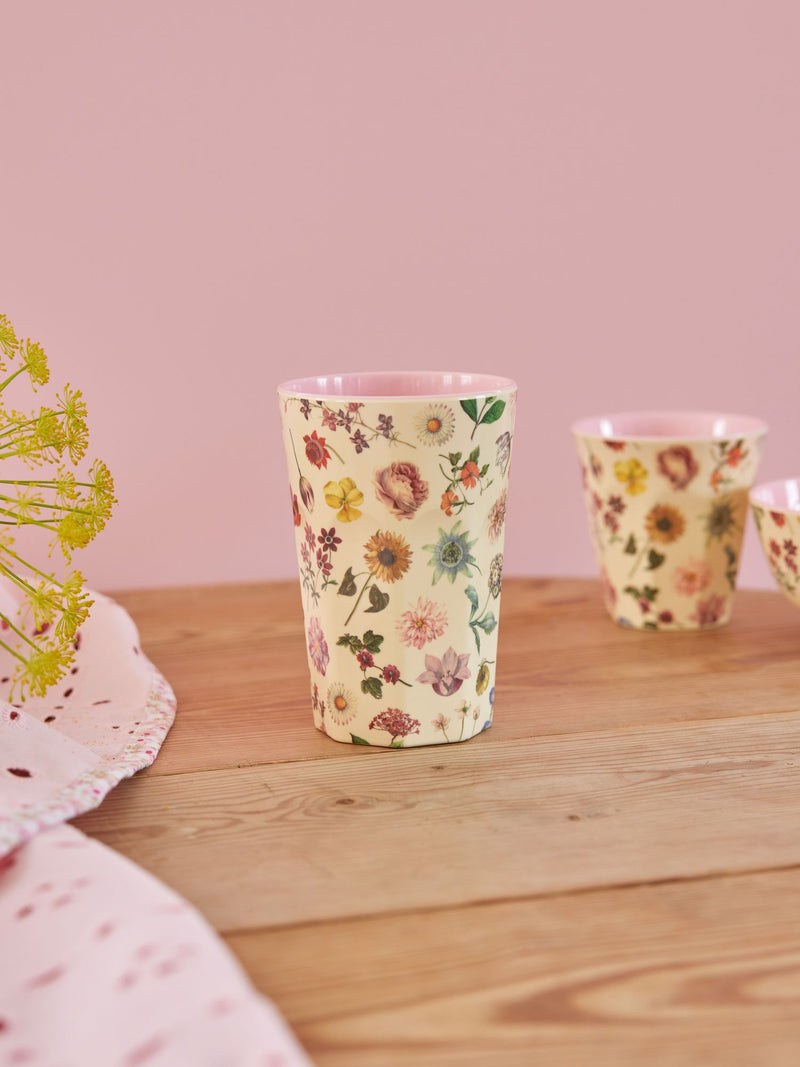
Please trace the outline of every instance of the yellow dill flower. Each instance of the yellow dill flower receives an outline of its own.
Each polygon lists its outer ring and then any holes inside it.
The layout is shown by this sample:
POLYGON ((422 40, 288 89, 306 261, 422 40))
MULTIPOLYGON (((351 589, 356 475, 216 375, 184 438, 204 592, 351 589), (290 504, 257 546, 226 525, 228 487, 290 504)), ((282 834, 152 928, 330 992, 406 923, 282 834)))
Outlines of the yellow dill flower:
POLYGON ((31 653, 24 665, 20 667, 16 682, 35 695, 43 696, 49 687, 64 676, 67 667, 71 661, 68 645, 65 650, 64 644, 43 645, 31 653))
POLYGON ((92 602, 84 588, 82 575, 69 566, 72 551, 87 544, 106 523, 116 502, 112 477, 104 463, 96 459, 84 481, 69 468, 84 456, 88 441, 87 410, 82 393, 68 384, 57 397, 56 405, 25 413, 6 405, 7 390, 18 377, 27 374, 32 389, 49 381, 48 359, 41 345, 30 340, 20 341, 6 315, 0 316, 0 459, 19 457, 30 468, 49 466, 60 456, 66 462, 33 478, 0 478, 0 571, 22 595, 20 615, 33 619, 34 631, 26 633, 14 620, 4 615, 0 644, 18 663, 13 679, 12 696, 41 695, 64 674, 74 658, 74 634, 87 618, 92 602), (58 547, 68 565, 61 579, 44 572, 15 552, 15 531, 22 526, 52 533, 51 553, 58 547))
POLYGON ((34 387, 38 384, 45 384, 49 379, 49 372, 46 355, 41 346, 37 343, 27 340, 25 343, 25 368, 27 369, 31 382, 34 387))
POLYGON ((4 354, 10 356, 14 354, 17 348, 18 343, 13 326, 8 319, 6 315, 0 313, 0 348, 4 354))
POLYGON ((80 390, 72 390, 68 384, 59 396, 60 405, 59 409, 63 414, 63 431, 65 436, 66 446, 73 463, 77 462, 85 453, 88 442, 88 428, 86 422, 88 410, 80 390))

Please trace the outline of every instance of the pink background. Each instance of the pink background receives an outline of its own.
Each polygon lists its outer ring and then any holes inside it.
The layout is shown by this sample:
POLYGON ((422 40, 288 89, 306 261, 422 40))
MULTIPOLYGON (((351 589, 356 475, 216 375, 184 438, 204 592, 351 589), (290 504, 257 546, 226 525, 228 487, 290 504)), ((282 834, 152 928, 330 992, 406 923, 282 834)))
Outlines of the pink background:
MULTIPOLYGON (((582 414, 639 407, 721 408, 761 415, 771 426, 761 478, 799 473, 797 352, 800 335, 800 5, 794 1, 614 0, 243 2, 53 2, 5 5, 2 21, 2 305, 20 330, 45 344, 56 377, 82 387, 90 404, 92 448, 113 467, 121 503, 113 523, 80 560, 91 583, 103 589, 290 576, 296 571, 275 390, 284 377, 330 371, 427 367, 495 371, 518 379, 520 398, 506 560, 509 573, 594 574, 569 424, 582 414)), ((771 584, 752 529, 744 553, 742 584, 771 584)))

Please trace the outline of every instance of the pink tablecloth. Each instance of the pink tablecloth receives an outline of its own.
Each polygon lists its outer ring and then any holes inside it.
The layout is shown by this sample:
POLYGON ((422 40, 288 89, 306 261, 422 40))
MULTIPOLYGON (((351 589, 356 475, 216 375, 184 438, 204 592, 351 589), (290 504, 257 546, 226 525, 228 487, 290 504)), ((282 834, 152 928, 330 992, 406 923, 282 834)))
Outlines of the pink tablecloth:
MULTIPOLYGON (((97 805, 116 783, 153 761, 173 720, 176 704, 170 687, 141 652, 135 626, 125 611, 111 600, 97 595, 92 617, 82 628, 74 672, 45 698, 29 701, 22 707, 0 703, 0 1067, 301 1067, 310 1063, 275 1009, 253 989, 236 961, 206 922, 188 903, 123 857, 65 824, 66 819, 97 805)), ((0 654, 0 678, 11 673, 0 654)))

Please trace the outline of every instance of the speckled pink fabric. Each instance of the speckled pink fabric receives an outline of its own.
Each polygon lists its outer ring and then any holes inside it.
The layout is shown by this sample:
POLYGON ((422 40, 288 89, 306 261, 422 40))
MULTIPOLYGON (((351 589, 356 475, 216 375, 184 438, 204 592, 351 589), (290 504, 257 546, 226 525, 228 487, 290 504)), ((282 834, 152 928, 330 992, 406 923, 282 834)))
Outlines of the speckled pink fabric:
MULTIPOLYGON (((175 715, 175 697, 167 682, 141 652, 137 629, 125 610, 109 598, 93 592, 95 607, 76 638, 77 650, 72 673, 43 698, 29 698, 23 706, 0 704, 0 856, 45 827, 60 823, 96 806, 117 782, 153 762, 175 715)), ((0 648, 0 686, 6 687, 11 670, 10 655, 0 648)), ((3 609, 7 611, 8 589, 2 588, 3 609)))
POLYGON ((0 1066, 7 1067, 289 1067, 310 1064, 272 1005, 255 993, 232 955, 193 908, 137 866, 71 827, 59 826, 42 833, 0 861, 0 1066))
MULTIPOLYGON (((31 699, 21 706, 0 703, 0 1067, 301 1067, 310 1063, 273 1006, 255 992, 222 941, 189 904, 123 857, 63 823, 70 818, 99 804, 115 783, 153 762, 175 715, 175 699, 170 686, 141 652, 136 628, 127 613, 110 599, 96 594, 93 613, 80 632, 74 673, 44 699, 31 699)), ((11 666, 0 651, 0 678, 7 678, 11 666)), ((0 588, 3 611, 9 611, 8 589, 0 588)))

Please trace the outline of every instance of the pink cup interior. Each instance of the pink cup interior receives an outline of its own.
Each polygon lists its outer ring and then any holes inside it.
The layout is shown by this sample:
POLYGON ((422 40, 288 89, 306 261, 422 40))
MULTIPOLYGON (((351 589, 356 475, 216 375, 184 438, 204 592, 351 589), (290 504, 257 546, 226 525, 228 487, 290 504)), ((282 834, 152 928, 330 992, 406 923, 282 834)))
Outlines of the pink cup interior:
POLYGON ((279 386, 279 392, 291 394, 306 398, 351 397, 365 399, 440 397, 478 397, 516 390, 516 384, 508 378, 485 374, 425 371, 395 372, 391 371, 337 374, 296 379, 285 382, 279 386))
POLYGON ((771 510, 781 511, 800 512, 800 478, 789 478, 762 484, 753 488, 750 493, 750 498, 753 503, 763 506, 771 510))
POLYGON ((573 425, 573 432, 580 435, 595 436, 617 440, 645 439, 684 440, 708 440, 727 439, 767 433, 767 425, 756 417, 714 412, 665 411, 661 412, 634 412, 594 416, 581 419, 573 425))

